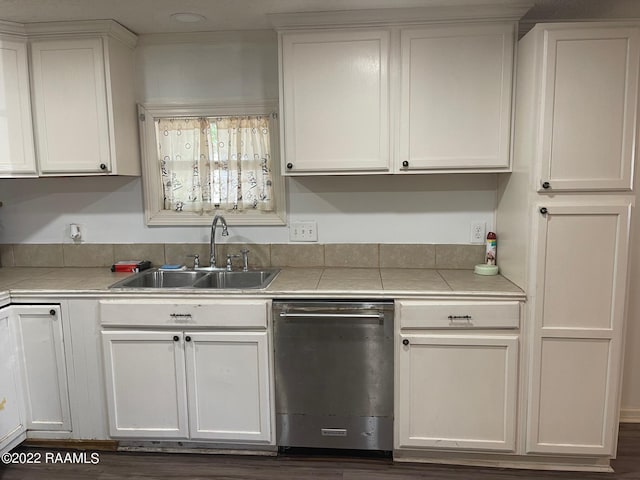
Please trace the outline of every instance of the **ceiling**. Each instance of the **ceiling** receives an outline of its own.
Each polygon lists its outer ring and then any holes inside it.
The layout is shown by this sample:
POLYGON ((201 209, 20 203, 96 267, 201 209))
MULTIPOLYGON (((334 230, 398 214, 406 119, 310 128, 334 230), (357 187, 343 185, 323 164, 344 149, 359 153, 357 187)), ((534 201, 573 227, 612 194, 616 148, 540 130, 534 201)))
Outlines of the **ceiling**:
MULTIPOLYGON (((443 0, 0 0, 0 19, 22 23, 69 20, 113 19, 138 34, 226 30, 271 29, 267 14, 280 13, 388 8, 393 7, 422 7, 437 4, 443 4, 443 0), (190 12, 204 15, 207 19, 200 23, 181 23, 171 19, 171 13, 190 12)), ((532 0, 534 5, 522 20, 526 23, 534 23, 538 21, 572 19, 619 19, 640 18, 640 0, 532 0)), ((448 0, 444 3, 486 3, 485 0, 448 0)), ((493 0, 493 3, 508 3, 515 0, 493 0)))

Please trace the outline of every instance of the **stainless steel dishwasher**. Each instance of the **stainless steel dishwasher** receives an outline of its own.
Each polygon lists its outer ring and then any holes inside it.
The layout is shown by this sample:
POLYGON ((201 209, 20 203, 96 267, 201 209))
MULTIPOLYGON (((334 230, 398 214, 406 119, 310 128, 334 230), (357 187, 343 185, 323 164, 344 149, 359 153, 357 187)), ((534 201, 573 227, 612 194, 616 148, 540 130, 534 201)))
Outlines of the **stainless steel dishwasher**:
POLYGON ((281 447, 306 447, 375 450, 393 450, 393 302, 331 301, 273 301, 277 444, 281 447))

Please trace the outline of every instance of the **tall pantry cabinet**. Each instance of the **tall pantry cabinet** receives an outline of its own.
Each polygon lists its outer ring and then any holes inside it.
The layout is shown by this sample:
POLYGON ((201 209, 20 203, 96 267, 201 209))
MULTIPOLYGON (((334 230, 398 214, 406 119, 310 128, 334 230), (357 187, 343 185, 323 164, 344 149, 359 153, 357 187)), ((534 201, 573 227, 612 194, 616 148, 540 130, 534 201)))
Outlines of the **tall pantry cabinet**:
POLYGON ((528 293, 524 349, 525 403, 522 414, 526 434, 524 453, 553 455, 597 457, 604 462, 615 455, 619 408, 631 208, 634 204, 632 174, 636 147, 640 26, 630 22, 537 24, 519 43, 514 138, 513 173, 499 176, 497 226, 500 236, 500 271, 528 293))

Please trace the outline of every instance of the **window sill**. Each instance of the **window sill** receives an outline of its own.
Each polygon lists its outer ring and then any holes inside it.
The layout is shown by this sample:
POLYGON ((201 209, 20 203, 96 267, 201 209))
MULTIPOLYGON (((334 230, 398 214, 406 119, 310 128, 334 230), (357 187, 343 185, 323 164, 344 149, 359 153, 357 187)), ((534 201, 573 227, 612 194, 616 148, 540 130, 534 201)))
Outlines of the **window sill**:
MULTIPOLYGON (((206 213, 202 215, 194 212, 183 212, 162 211, 153 213, 147 212, 146 224, 149 226, 198 226, 211 225, 214 214, 206 213)), ((217 212, 223 215, 228 225, 233 226, 255 226, 286 225, 286 212, 271 212, 241 211, 237 212, 221 211, 217 212)))

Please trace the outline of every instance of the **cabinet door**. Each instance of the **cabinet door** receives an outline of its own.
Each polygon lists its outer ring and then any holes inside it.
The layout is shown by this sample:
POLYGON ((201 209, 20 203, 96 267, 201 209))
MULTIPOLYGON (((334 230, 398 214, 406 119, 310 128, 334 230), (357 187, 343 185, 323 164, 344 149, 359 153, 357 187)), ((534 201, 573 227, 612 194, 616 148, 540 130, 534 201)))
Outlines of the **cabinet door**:
POLYGON ((9 176, 16 176, 36 173, 35 157, 30 99, 26 41, 11 40, 0 37, 0 177, 9 176))
POLYGON ((23 418, 23 409, 21 391, 21 382, 19 371, 18 356, 13 334, 10 328, 10 308, 0 309, 0 454, 9 449, 25 435, 26 427, 23 418))
POLYGON ((12 306, 16 321, 25 395, 27 426, 29 430, 42 430, 71 431, 71 426, 63 334, 61 311, 58 305, 12 306))
POLYGON ((405 29, 401 32, 402 95, 401 99, 400 170, 443 169, 507 169, 510 164, 511 101, 515 34, 515 23, 456 26, 434 26, 405 29))
POLYGON ((283 173, 371 171, 389 171, 389 103, 388 66, 389 33, 385 31, 351 31, 339 30, 304 33, 285 33, 281 35, 282 103, 284 118, 284 144, 283 173))
POLYGON ((396 422, 398 447, 421 447, 451 449, 514 451, 515 445, 517 393, 518 339, 517 335, 451 334, 401 334, 398 357, 398 405, 396 422))
POLYGON ((178 331, 103 331, 102 336, 109 418, 109 430, 112 437, 188 438, 183 333, 178 331))
POLYGON ((85 38, 81 39, 37 40, 31 42, 32 64, 32 75, 36 132, 40 169, 43 174, 108 172, 110 168, 110 151, 105 70, 102 38, 85 38))
POLYGON ((270 390, 268 332, 186 332, 186 357, 190 431, 192 439, 210 439, 228 442, 247 441, 268 443, 272 441, 271 428, 271 399, 270 390))
POLYGON ((539 138, 540 146, 541 164, 539 191, 543 191, 542 184, 547 181, 553 190, 615 190, 630 189, 632 185, 632 168, 636 139, 636 130, 640 29, 633 27, 617 27, 597 28, 586 25, 567 29, 549 29, 544 32, 543 42, 541 134, 539 138))
POLYGON ((530 403, 528 419, 527 451, 533 453, 549 453, 610 455, 614 453, 621 365, 621 346, 626 287, 630 204, 610 205, 592 204, 579 206, 548 205, 546 215, 539 214, 536 277, 532 307, 535 326, 532 360, 530 403))

